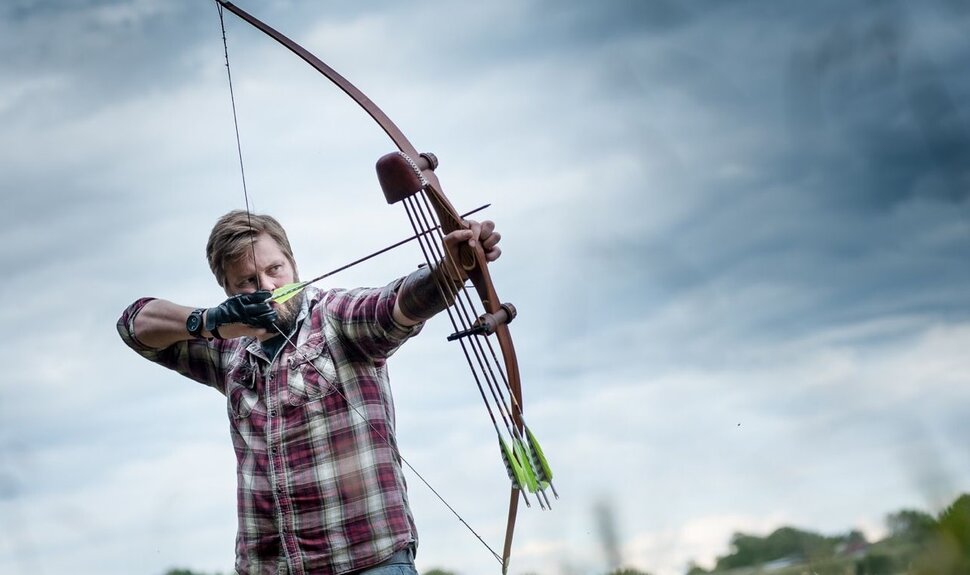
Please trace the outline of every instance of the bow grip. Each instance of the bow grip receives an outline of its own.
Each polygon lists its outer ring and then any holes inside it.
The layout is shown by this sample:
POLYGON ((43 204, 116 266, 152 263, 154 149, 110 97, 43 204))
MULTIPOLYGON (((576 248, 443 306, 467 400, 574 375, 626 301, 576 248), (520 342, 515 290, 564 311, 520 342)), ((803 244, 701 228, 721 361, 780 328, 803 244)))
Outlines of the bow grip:
POLYGON ((421 191, 429 182, 422 172, 427 171, 432 171, 438 166, 438 161, 435 155, 430 153, 422 153, 416 158, 411 158, 402 152, 393 152, 383 156, 377 161, 376 168, 379 182, 388 204, 394 204, 421 191))

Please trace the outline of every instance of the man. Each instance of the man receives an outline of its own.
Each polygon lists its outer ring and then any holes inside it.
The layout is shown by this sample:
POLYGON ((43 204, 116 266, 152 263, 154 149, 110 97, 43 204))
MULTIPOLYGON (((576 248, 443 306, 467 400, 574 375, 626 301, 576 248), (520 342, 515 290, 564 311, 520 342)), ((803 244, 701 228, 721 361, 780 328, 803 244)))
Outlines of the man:
POLYGON ((311 286, 281 306, 270 300, 270 291, 298 280, 297 267, 285 231, 274 218, 235 210, 218 219, 206 244, 209 266, 230 299, 213 308, 192 308, 161 299, 141 298, 128 307, 118 321, 118 331, 127 345, 146 358, 214 388, 226 396, 232 439, 237 459, 238 530, 236 544, 237 574, 377 574, 392 564, 414 572, 413 559, 417 538, 394 434, 395 416, 385 361, 405 340, 418 333, 424 321, 449 306, 465 278, 450 256, 463 244, 480 247, 491 262, 501 254, 493 222, 469 222, 469 229, 452 232, 444 238, 445 259, 380 288, 324 291, 311 286))

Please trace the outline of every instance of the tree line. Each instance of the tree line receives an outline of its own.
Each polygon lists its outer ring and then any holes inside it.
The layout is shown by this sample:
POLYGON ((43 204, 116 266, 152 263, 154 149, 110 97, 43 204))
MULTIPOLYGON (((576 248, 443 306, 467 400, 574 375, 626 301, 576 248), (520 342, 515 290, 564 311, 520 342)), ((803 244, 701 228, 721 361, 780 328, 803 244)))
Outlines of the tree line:
POLYGON ((688 566, 686 575, 725 575, 769 571, 774 575, 800 575, 806 572, 822 575, 970 575, 970 494, 963 494, 936 516, 919 510, 905 509, 886 515, 887 537, 870 543, 861 532, 853 530, 832 537, 791 527, 782 527, 764 537, 738 532, 731 537, 729 553, 718 557, 712 570, 705 569, 694 563, 688 566))
MULTIPOLYGON (((919 510, 903 509, 886 516, 887 537, 871 543, 859 530, 850 530, 842 534, 829 536, 789 526, 780 527, 766 536, 737 532, 730 539, 728 553, 717 557, 713 568, 705 569, 693 561, 686 567, 685 575, 802 575, 807 572, 816 575, 970 575, 970 494, 963 494, 936 516, 919 510)), ((604 575, 651 575, 645 571, 629 567, 610 571, 604 575)), ((186 569, 171 569, 164 575, 207 575, 186 569)), ((423 575, 462 575, 456 571, 432 569, 423 575)))

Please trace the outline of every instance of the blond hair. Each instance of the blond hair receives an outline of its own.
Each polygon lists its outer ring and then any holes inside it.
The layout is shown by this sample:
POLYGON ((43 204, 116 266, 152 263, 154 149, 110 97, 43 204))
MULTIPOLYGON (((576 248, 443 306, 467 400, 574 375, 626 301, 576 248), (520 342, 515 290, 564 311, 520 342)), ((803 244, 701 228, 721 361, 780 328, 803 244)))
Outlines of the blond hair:
POLYGON ((275 241, 286 256, 295 272, 296 266, 291 247, 285 231, 279 222, 271 216, 252 214, 244 210, 234 210, 221 217, 212 228, 206 247, 206 254, 209 265, 219 285, 224 288, 226 283, 226 266, 236 262, 252 251, 254 239, 264 233, 275 241))

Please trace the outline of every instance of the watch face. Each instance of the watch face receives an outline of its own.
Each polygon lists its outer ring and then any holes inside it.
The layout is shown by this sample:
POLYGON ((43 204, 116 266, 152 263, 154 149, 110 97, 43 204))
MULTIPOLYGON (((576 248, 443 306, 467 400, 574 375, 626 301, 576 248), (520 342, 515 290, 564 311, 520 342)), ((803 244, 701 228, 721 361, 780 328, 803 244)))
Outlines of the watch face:
POLYGON ((200 331, 202 318, 200 313, 193 312, 189 317, 187 321, 187 329, 190 334, 196 335, 200 331))

